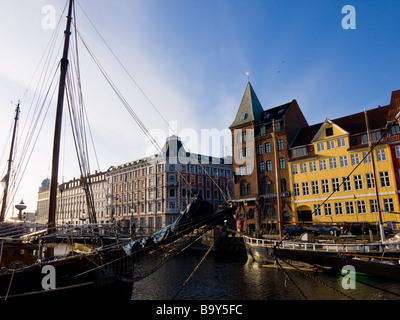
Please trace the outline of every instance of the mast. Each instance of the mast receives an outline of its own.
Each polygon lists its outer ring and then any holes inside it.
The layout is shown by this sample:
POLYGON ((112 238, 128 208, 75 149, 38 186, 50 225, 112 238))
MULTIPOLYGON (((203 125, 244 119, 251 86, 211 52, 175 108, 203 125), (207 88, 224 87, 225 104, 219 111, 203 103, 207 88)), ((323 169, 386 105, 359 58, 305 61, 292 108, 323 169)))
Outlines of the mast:
POLYGON ((57 187, 59 160, 60 144, 62 121, 63 107, 65 88, 65 80, 69 62, 68 59, 68 54, 71 31, 72 12, 73 0, 69 0, 69 5, 67 18, 66 29, 64 32, 65 36, 64 43, 63 55, 61 60, 59 90, 58 95, 56 117, 53 145, 52 168, 50 187, 49 213, 48 220, 48 234, 54 233, 55 231, 56 210, 57 198, 57 187))
POLYGON ((273 139, 274 156, 274 160, 275 164, 274 163, 275 171, 275 180, 277 196, 277 214, 278 220, 279 238, 281 239, 283 238, 282 217, 281 191, 280 178, 278 168, 279 164, 278 153, 277 141, 276 128, 275 120, 274 118, 272 124, 273 130, 271 134, 273 139))
POLYGON ((15 112, 14 125, 12 139, 9 157, 7 173, 3 180, 5 184, 5 188, 3 193, 3 197, 1 209, 0 214, 0 222, 3 222, 5 218, 6 209, 9 183, 11 172, 12 162, 13 162, 12 158, 14 150, 14 146, 16 133, 17 124, 19 116, 20 107, 20 102, 18 102, 15 112))
POLYGON ((371 160, 372 164, 374 179, 375 186, 375 190, 377 205, 379 224, 379 228, 381 237, 381 241, 384 242, 385 240, 385 235, 384 231, 383 224, 381 209, 379 198, 379 194, 377 184, 377 180, 375 164, 374 156, 372 150, 373 150, 371 141, 370 136, 368 117, 366 109, 364 109, 364 112, 367 130, 367 135, 369 148, 369 152, 371 156, 371 160))

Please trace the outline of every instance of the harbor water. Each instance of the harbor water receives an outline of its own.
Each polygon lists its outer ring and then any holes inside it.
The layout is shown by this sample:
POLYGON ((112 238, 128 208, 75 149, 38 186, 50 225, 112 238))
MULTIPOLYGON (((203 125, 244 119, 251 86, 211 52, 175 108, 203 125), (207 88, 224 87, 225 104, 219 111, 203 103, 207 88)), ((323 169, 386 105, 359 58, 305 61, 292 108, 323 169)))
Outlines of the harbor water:
POLYGON ((400 283, 386 279, 378 279, 364 275, 356 274, 352 283, 339 273, 325 272, 314 273, 306 271, 261 267, 256 262, 248 261, 246 257, 238 257, 233 254, 223 254, 211 251, 202 262, 205 252, 188 250, 170 260, 154 273, 142 280, 134 283, 132 298, 134 300, 283 300, 400 300, 400 283), (193 272, 200 262, 200 266, 193 272))

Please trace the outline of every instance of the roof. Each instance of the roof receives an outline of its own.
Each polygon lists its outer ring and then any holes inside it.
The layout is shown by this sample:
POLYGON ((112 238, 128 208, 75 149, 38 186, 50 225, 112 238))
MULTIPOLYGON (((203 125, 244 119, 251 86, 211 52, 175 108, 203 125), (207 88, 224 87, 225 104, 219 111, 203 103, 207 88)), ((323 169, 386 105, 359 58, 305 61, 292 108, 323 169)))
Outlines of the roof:
MULTIPOLYGON (((398 108, 393 104, 372 109, 367 111, 369 127, 371 131, 380 129, 386 127, 388 121, 394 120, 396 115, 398 112, 398 108)), ((358 113, 335 119, 330 121, 340 127, 351 135, 365 133, 367 130, 364 111, 358 113)), ((323 122, 310 126, 301 128, 298 133, 291 146, 291 148, 305 145, 311 143, 313 139, 325 122, 323 122)))
POLYGON ((292 103, 294 101, 287 103, 280 106, 275 107, 264 111, 262 113, 259 121, 262 122, 269 122, 273 119, 280 119, 285 113, 292 103))
POLYGON ((239 107, 236 117, 234 121, 230 127, 234 127, 237 126, 254 121, 259 121, 262 113, 264 111, 259 100, 252 87, 249 81, 248 82, 239 107))

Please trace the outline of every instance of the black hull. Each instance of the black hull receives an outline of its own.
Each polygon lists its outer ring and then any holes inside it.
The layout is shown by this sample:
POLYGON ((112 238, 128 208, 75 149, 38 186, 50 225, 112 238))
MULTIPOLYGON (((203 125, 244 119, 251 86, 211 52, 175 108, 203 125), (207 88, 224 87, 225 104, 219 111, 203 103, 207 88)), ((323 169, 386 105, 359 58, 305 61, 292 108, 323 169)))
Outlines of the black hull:
POLYGON ((106 267, 98 267, 96 261, 99 257, 95 255, 79 255, 38 265, 34 265, 26 268, 14 270, 10 270, 6 273, 0 275, 0 296, 1 300, 38 300, 42 299, 51 300, 57 300, 69 298, 83 298, 86 300, 116 299, 121 300, 130 300, 132 291, 132 282, 126 281, 115 276, 115 274, 106 267), (48 272, 42 271, 44 266, 50 266, 54 267, 55 273, 55 289, 43 289, 42 284, 43 279, 48 276, 48 272))
POLYGON ((392 261, 388 260, 382 261, 378 258, 382 258, 382 253, 369 253, 367 258, 354 258, 351 254, 347 255, 342 252, 332 252, 308 250, 283 249, 275 246, 273 242, 262 245, 256 245, 246 242, 246 250, 248 258, 260 264, 268 264, 275 263, 276 258, 293 262, 298 262, 330 268, 337 271, 342 271, 344 266, 349 271, 349 267, 357 273, 361 273, 381 278, 385 278, 400 281, 400 252, 392 252, 388 254, 393 258, 399 258, 392 261))

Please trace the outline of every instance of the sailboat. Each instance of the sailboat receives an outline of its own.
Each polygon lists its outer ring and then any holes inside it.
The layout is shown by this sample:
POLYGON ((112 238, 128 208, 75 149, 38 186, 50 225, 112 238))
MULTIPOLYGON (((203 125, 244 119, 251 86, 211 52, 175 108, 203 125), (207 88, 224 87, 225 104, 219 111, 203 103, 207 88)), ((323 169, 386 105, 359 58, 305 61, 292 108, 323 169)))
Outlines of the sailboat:
MULTIPOLYGON (((357 271, 372 275, 389 277, 393 279, 399 279, 400 272, 400 239, 395 237, 386 241, 381 214, 382 210, 378 206, 378 219, 380 240, 376 241, 362 242, 358 242, 349 240, 331 241, 317 241, 312 233, 304 233, 299 240, 292 240, 284 237, 282 233, 282 218, 280 212, 278 215, 278 224, 280 228, 280 237, 276 239, 255 238, 248 236, 244 236, 245 247, 249 258, 256 261, 261 264, 274 264, 277 259, 281 259, 314 265, 322 266, 336 269, 340 269, 347 265, 353 265, 357 271)), ((364 111, 370 154, 373 149, 370 139, 370 136, 367 113, 364 111)), ((279 181, 279 171, 276 169, 276 181, 279 181)), ((376 183, 375 185, 376 197, 379 197, 376 183)), ((375 177, 377 176, 374 167, 373 168, 375 177)), ((373 166, 374 166, 374 160, 371 156, 373 166)), ((278 168, 277 162, 274 167, 278 168)), ((280 190, 278 185, 276 190, 280 190)))
MULTIPOLYGON (((10 300, 15 299, 44 299, 48 300, 72 297, 74 299, 81 297, 86 300, 99 299, 119 299, 130 300, 133 282, 142 279, 159 268, 163 263, 189 246, 217 225, 233 216, 236 207, 228 203, 215 210, 211 204, 198 197, 174 223, 148 237, 140 239, 132 239, 103 244, 99 235, 93 235, 91 248, 85 252, 78 253, 74 252, 64 257, 58 257, 51 243, 57 239, 56 213, 59 158, 64 95, 66 88, 66 78, 68 67, 68 56, 74 0, 69 0, 66 28, 64 34, 64 47, 60 67, 60 76, 54 134, 50 188, 49 213, 47 228, 45 234, 38 237, 33 234, 24 236, 21 249, 28 251, 31 245, 36 246, 35 261, 19 267, 4 266, 0 271, 0 299, 10 300)), ((89 213, 91 223, 97 221, 94 210, 89 213)), ((89 187, 85 183, 85 191, 89 192, 89 187)))

